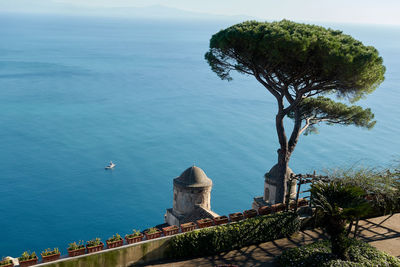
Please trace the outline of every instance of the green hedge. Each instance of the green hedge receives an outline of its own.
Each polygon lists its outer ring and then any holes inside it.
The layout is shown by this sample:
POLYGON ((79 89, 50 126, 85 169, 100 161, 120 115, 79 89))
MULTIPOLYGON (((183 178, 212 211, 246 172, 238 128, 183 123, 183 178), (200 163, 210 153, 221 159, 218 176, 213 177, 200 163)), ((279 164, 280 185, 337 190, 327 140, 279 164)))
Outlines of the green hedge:
POLYGON ((354 239, 349 239, 350 247, 348 251, 349 261, 344 261, 336 258, 331 252, 331 245, 329 240, 321 241, 301 247, 286 250, 279 256, 276 259, 279 266, 284 267, 306 266, 309 267, 349 267, 380 266, 395 267, 400 266, 400 260, 392 256, 373 247, 367 243, 354 239))
POLYGON ((175 259, 180 258, 193 257, 209 255, 241 248, 242 247, 269 241, 289 236, 298 231, 300 227, 300 222, 296 213, 289 212, 277 213, 265 216, 261 216, 245 220, 235 223, 208 228, 190 232, 173 237, 170 243, 168 254, 170 257, 175 259))

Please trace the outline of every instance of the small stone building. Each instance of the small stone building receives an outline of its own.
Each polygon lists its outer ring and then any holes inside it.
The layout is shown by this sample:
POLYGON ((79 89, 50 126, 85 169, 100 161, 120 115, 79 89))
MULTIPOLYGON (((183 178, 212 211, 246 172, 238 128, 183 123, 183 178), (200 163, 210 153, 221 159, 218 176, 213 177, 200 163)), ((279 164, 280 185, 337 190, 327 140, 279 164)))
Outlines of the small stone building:
POLYGON ((167 210, 165 217, 165 222, 170 225, 180 225, 181 223, 194 222, 199 219, 206 218, 213 218, 219 216, 211 210, 210 198, 211 196, 212 183, 211 179, 207 177, 203 170, 197 166, 192 166, 184 171, 181 175, 173 180, 173 208, 167 210))
MULTIPOLYGON (((264 181, 264 195, 261 197, 255 197, 252 204, 252 208, 257 209, 260 207, 268 205, 272 205, 277 203, 276 198, 276 193, 279 180, 278 165, 276 165, 271 168, 271 170, 264 175, 265 180, 264 181)), ((296 189, 297 187, 296 180, 294 180, 291 185, 290 192, 290 199, 296 199, 296 189)), ((288 167, 287 177, 285 177, 285 181, 288 185, 290 176, 294 174, 292 170, 288 167)))

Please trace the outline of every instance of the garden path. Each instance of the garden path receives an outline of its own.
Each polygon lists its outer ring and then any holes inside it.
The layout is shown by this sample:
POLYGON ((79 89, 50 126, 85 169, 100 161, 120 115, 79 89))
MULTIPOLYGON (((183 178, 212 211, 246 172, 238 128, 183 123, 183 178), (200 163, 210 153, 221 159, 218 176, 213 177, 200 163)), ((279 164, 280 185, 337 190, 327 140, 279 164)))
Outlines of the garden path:
MULTIPOLYGON (((187 260, 183 261, 158 263, 146 266, 160 267, 213 266, 230 264, 240 266, 254 266, 258 267, 265 266, 276 266, 273 262, 274 257, 282 253, 282 251, 288 248, 299 246, 320 240, 327 237, 319 228, 314 230, 308 230, 300 232, 291 237, 242 248, 242 249, 227 252, 212 256, 187 260)), ((400 213, 392 215, 378 217, 360 221, 359 231, 359 235, 361 239, 369 243, 379 249, 385 251, 394 256, 400 257, 400 213)))

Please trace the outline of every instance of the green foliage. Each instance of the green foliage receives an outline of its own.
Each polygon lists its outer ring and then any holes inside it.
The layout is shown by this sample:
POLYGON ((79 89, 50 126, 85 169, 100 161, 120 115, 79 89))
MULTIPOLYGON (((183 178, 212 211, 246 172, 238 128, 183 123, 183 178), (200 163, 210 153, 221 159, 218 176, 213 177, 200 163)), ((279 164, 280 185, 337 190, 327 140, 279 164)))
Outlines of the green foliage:
POLYGON ((133 229, 132 234, 125 235, 127 236, 125 237, 131 238, 139 236, 143 235, 142 234, 140 231, 140 230, 133 229))
MULTIPOLYGON (((295 127, 294 138, 302 132, 306 134, 316 132, 316 125, 321 122, 326 122, 330 124, 353 125, 370 129, 375 125, 374 116, 370 109, 364 109, 358 106, 349 106, 343 103, 338 103, 321 95, 333 94, 340 98, 347 98, 354 102, 372 92, 383 82, 385 70, 382 58, 373 46, 365 46, 359 41, 337 30, 327 29, 319 26, 292 22, 287 20, 277 22, 266 22, 248 21, 234 25, 213 35, 210 41, 210 48, 205 57, 213 71, 222 79, 231 80, 230 72, 233 70, 243 74, 254 76, 278 101, 280 113, 296 121, 299 126, 305 121, 303 131, 295 127), (285 109, 283 99, 285 99, 288 105, 285 109)), ((292 140, 291 144, 295 145, 296 141, 292 140)))
POLYGON ((370 206, 368 202, 364 198, 364 191, 361 187, 347 184, 343 181, 339 179, 335 179, 330 182, 317 182, 312 186, 311 191, 313 204, 318 210, 323 212, 323 215, 328 217, 337 216, 346 220, 349 220, 358 217, 360 217, 368 213, 370 206))
POLYGON ((31 252, 26 251, 24 252, 23 252, 21 256, 18 258, 20 262, 21 261, 26 261, 28 260, 37 258, 37 256, 35 252, 29 253, 31 252))
POLYGON ((92 247, 101 245, 101 240, 100 238, 96 238, 94 239, 93 239, 89 241, 87 241, 87 247, 92 247))
POLYGON ((42 251, 41 255, 43 256, 47 256, 59 254, 60 252, 58 248, 51 249, 49 248, 47 249, 44 250, 46 251, 42 251))
POLYGON ((400 210, 400 165, 392 168, 386 168, 380 169, 376 168, 354 167, 347 169, 334 169, 326 171, 328 176, 342 180, 344 183, 359 187, 363 189, 365 195, 367 195, 375 209, 379 211, 380 214, 384 214, 400 210))
POLYGON ((68 250, 74 250, 81 249, 85 247, 84 245, 84 241, 82 240, 81 240, 77 243, 78 242, 69 243, 69 244, 68 250))
POLYGON ((148 234, 152 234, 160 232, 160 230, 154 227, 153 228, 149 228, 146 232, 148 234))
POLYGON ((172 237, 169 253, 169 257, 177 259, 177 258, 192 257, 210 255, 225 251, 228 251, 251 245, 273 240, 289 236, 299 230, 300 224, 297 214, 290 212, 285 213, 277 213, 266 216, 261 216, 226 225, 222 225, 211 228, 207 228, 172 237))
POLYGON ((350 267, 377 266, 386 266, 391 267, 400 266, 400 260, 384 252, 380 251, 368 244, 355 239, 348 239, 349 247, 348 251, 349 259, 348 261, 344 261, 337 258, 331 251, 331 245, 329 241, 321 241, 308 245, 302 247, 285 250, 281 255, 276 258, 277 263, 281 266, 288 267, 302 266, 315 267, 339 267, 346 266, 350 267))
POLYGON ((204 56, 215 73, 222 79, 231 79, 230 71, 235 70, 241 73, 253 75, 260 75, 270 81, 280 80, 274 84, 278 85, 282 83, 286 86, 300 87, 309 86, 328 92, 333 92, 340 96, 346 96, 355 100, 373 91, 384 79, 385 67, 382 65, 383 61, 374 47, 370 46, 365 46, 359 41, 337 30, 327 29, 319 26, 292 22, 287 20, 276 22, 266 22, 248 21, 234 25, 213 35, 210 41, 210 51, 204 56))
MULTIPOLYGON (((302 120, 307 120, 310 125, 306 130, 305 134, 316 132, 315 125, 321 122, 325 122, 329 125, 335 124, 346 125, 352 125, 369 129, 373 128, 376 123, 374 120, 374 115, 369 108, 363 109, 362 107, 354 105, 350 106, 340 102, 336 102, 329 98, 321 96, 314 98, 305 98, 299 105, 299 111, 302 120)), ((294 119, 295 115, 293 111, 288 114, 288 117, 294 119)))
POLYGON ((7 259, 3 258, 0 262, 0 266, 4 266, 8 265, 12 263, 12 260, 7 259))
POLYGON ((347 222, 368 214, 370 209, 370 205, 364 197, 364 193, 363 189, 357 186, 346 184, 340 178, 326 183, 322 182, 318 182, 312 185, 311 189, 312 201, 317 210, 317 215, 322 217, 323 226, 331 238, 332 248, 332 252, 340 258, 345 260, 347 257, 347 252, 349 245, 346 240, 345 229, 347 222))
POLYGON ((113 242, 117 241, 122 240, 122 237, 117 233, 111 237, 108 239, 107 238, 107 242, 113 242))

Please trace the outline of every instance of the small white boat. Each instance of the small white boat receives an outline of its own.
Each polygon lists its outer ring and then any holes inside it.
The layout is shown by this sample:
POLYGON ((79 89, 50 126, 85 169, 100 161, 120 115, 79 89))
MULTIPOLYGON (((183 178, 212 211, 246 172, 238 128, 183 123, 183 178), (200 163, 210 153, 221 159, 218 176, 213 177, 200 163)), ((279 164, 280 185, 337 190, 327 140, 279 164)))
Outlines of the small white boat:
POLYGON ((105 168, 106 170, 108 169, 112 169, 117 165, 115 164, 111 161, 110 160, 109 166, 108 164, 105 168))

